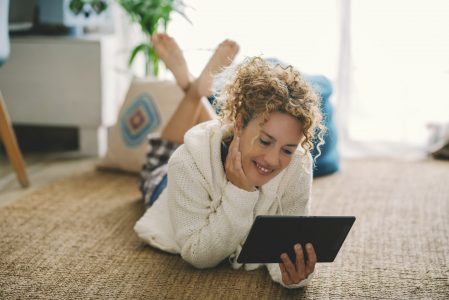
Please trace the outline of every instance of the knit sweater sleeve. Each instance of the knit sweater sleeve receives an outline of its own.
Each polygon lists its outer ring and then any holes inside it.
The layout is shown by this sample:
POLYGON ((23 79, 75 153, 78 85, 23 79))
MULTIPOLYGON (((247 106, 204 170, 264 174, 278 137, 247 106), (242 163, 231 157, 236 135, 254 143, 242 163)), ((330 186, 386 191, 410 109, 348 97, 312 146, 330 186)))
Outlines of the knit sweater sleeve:
POLYGON ((194 163, 187 157, 172 157, 168 171, 168 204, 176 241, 180 247, 182 258, 197 268, 206 268, 215 266, 235 251, 238 246, 245 237, 253 222, 253 212, 259 195, 258 191, 248 192, 239 188, 228 182, 224 189, 219 204, 213 206, 208 190, 207 183, 203 176, 194 163))
MULTIPOLYGON (((299 160, 295 162, 294 171, 294 175, 290 176, 286 191, 280 201, 283 203, 283 215, 308 215, 310 211, 312 179, 312 159, 309 154, 304 160, 299 160)), ((266 266, 273 281, 277 282, 287 288, 297 288, 307 286, 314 274, 313 272, 305 279, 297 284, 285 285, 282 280, 282 276, 279 264, 267 264, 266 266)))

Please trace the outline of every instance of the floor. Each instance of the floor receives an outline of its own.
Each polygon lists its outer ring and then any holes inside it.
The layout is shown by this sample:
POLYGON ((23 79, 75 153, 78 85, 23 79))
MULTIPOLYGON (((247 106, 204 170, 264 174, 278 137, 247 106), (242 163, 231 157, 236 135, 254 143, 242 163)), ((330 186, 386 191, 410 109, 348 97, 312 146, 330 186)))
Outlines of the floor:
POLYGON ((81 157, 75 152, 58 152, 56 153, 32 153, 24 154, 27 172, 31 185, 27 188, 22 188, 17 179, 14 171, 6 155, 0 152, 0 207, 7 205, 16 200, 21 198, 47 184, 65 177, 95 169, 95 165, 99 160, 98 158, 88 157, 81 157))

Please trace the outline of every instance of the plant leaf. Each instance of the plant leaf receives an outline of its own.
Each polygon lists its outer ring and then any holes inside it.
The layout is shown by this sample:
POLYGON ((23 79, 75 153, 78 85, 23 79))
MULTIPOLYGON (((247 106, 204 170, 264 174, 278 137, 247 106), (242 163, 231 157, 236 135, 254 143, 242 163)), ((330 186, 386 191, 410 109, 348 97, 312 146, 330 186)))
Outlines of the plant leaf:
POLYGON ((153 67, 153 74, 156 78, 158 76, 159 70, 159 58, 153 47, 149 47, 151 48, 148 48, 148 55, 150 59, 149 59, 150 61, 148 63, 152 62, 151 63, 153 67))
POLYGON ((176 8, 174 8, 173 11, 177 12, 179 14, 187 21, 191 24, 193 25, 193 23, 187 16, 184 12, 185 11, 182 11, 176 8))
MULTIPOLYGON (((128 14, 132 21, 140 25, 142 31, 147 35, 151 36, 154 32, 158 30, 159 25, 163 25, 166 32, 167 26, 171 19, 170 16, 173 11, 179 14, 192 25, 193 23, 187 16, 184 11, 186 7, 190 8, 181 0, 116 0, 128 14)), ((136 55, 140 52, 144 53, 147 65, 146 71, 148 70, 148 66, 152 65, 152 69, 154 76, 157 76, 159 72, 159 59, 150 42, 146 42, 138 45, 131 52, 129 60, 129 65, 131 65, 135 59, 136 55)))
POLYGON ((133 49, 130 55, 130 57, 128 63, 130 65, 132 64, 137 54, 141 51, 148 51, 147 49, 152 47, 147 43, 141 43, 133 49))

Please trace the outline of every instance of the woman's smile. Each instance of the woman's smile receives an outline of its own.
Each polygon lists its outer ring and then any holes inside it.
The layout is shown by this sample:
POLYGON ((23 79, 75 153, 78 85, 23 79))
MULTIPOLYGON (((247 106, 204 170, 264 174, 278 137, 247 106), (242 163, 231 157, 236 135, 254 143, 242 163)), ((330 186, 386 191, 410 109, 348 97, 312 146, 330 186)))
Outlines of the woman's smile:
POLYGON ((264 176, 270 175, 274 170, 273 168, 268 167, 264 167, 264 166, 260 164, 255 161, 253 161, 253 162, 258 173, 264 176))

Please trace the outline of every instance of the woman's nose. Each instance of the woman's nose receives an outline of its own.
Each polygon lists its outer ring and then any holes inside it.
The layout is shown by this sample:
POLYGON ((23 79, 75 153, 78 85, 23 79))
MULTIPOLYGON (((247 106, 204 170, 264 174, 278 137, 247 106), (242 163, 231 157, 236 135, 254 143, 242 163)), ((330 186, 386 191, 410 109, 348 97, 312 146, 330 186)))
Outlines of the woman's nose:
POLYGON ((266 153, 264 158, 265 162, 269 165, 270 168, 277 168, 279 165, 279 152, 275 149, 274 148, 272 149, 266 153))

